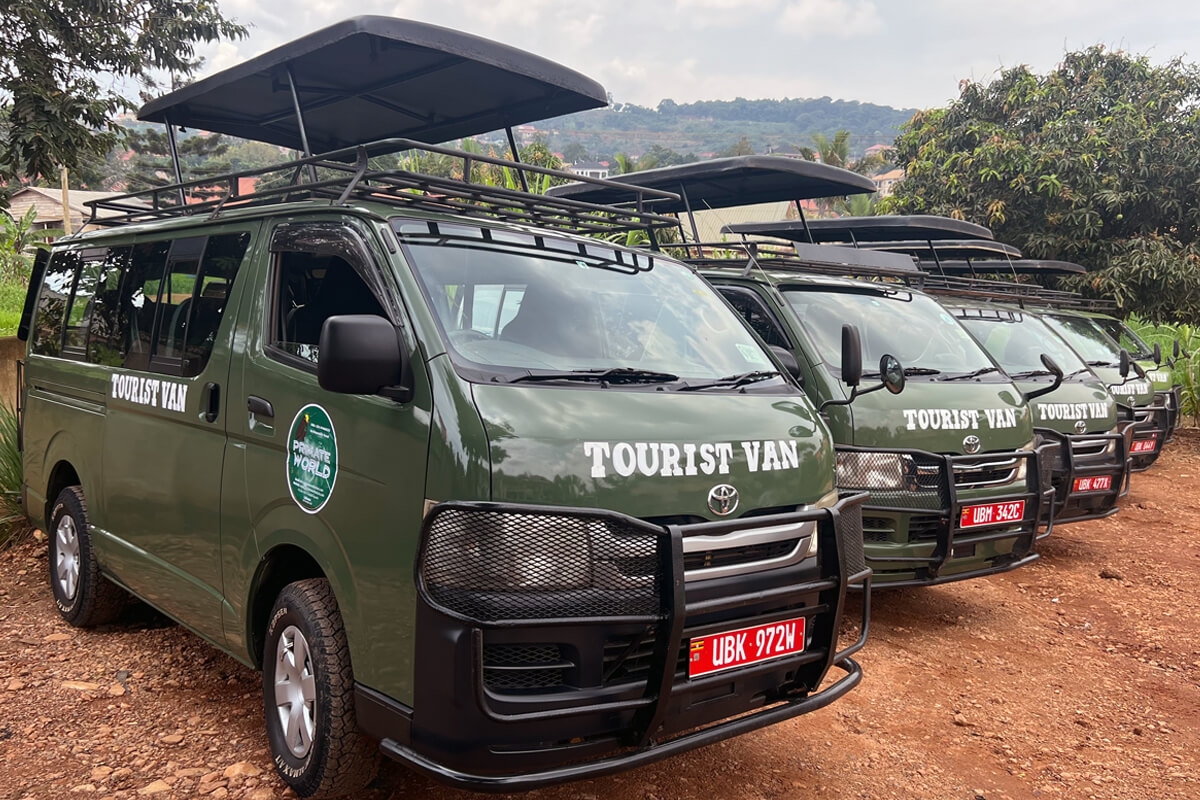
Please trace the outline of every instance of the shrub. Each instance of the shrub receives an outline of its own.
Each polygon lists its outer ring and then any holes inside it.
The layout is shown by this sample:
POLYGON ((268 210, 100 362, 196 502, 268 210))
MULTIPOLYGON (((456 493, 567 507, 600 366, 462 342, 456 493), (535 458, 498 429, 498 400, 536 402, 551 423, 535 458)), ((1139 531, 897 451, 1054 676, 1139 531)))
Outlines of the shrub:
POLYGON ((1184 323, 1155 325, 1135 317, 1128 318, 1128 324, 1141 338, 1151 345, 1157 342, 1161 348, 1165 362, 1172 358, 1174 341, 1178 340, 1188 355, 1180 357, 1172 369, 1174 381, 1182 386, 1181 409, 1183 415, 1190 417, 1192 426, 1200 426, 1200 327, 1184 323))
POLYGON ((21 505, 22 461, 18 446, 18 419, 14 408, 6 402, 0 402, 0 545, 12 537, 30 530, 30 524, 21 505))

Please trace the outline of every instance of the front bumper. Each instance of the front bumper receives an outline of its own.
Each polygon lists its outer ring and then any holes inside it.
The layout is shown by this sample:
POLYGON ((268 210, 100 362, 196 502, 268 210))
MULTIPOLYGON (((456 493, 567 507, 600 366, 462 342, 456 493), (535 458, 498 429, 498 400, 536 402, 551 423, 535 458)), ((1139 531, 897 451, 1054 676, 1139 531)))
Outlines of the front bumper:
MULTIPOLYGON (((904 458, 906 474, 893 489, 872 489, 864 507, 864 550, 875 588, 939 584, 1011 570, 1036 560, 1035 543, 1041 527, 1049 531, 1053 523, 1053 487, 1042 485, 1040 452, 1014 451, 966 456, 955 456, 908 449, 885 449, 838 446, 839 454, 856 454, 855 467, 880 475, 889 471, 882 466, 904 458), (963 509, 985 504, 1013 503, 1025 502, 1021 518, 1009 522, 963 527, 963 509)), ((870 484, 862 475, 844 471, 838 474, 843 491, 870 484)))
MULTIPOLYGON (((1069 435, 1048 429, 1034 429, 1039 439, 1044 484, 1053 486, 1053 524, 1059 524, 1103 518, 1116 513, 1118 500, 1128 492, 1130 477, 1128 450, 1132 435, 1125 430, 1131 423, 1120 423, 1122 430, 1114 433, 1069 435), (1107 482, 1108 488, 1096 489, 1097 477, 1100 484, 1107 482)), ((1048 529, 1042 536, 1050 534, 1048 529)))
POLYGON ((1167 410, 1165 442, 1173 441, 1175 431, 1179 426, 1182 398, 1182 387, 1177 385, 1168 390, 1159 390, 1155 392, 1156 400, 1155 405, 1162 404, 1167 410))
MULTIPOLYGON (((871 583, 861 546, 861 496, 843 496, 834 507, 692 525, 655 525, 608 511, 477 503, 442 503, 426 517, 419 563, 414 709, 409 710, 361 686, 360 726, 380 740, 382 752, 446 783, 479 791, 517 791, 621 771, 822 708, 847 693, 861 681, 861 668, 849 657, 866 643, 870 594, 864 597, 859 640, 839 651, 837 638, 850 583, 871 583), (465 597, 429 579, 446 573, 451 551, 430 544, 431 532, 464 514, 541 516, 568 524, 604 525, 606 542, 619 542, 620 557, 602 562, 637 575, 627 589, 580 590, 572 593, 515 591, 465 597), (795 563, 734 575, 696 580, 695 547, 685 547, 685 540, 780 528, 808 524, 818 543, 816 555, 795 563), (803 652, 693 678, 688 676, 689 642, 696 637, 800 617, 805 620, 803 652), (846 673, 823 690, 818 690, 831 666, 846 673)), ((593 546, 594 565, 608 557, 593 546)))

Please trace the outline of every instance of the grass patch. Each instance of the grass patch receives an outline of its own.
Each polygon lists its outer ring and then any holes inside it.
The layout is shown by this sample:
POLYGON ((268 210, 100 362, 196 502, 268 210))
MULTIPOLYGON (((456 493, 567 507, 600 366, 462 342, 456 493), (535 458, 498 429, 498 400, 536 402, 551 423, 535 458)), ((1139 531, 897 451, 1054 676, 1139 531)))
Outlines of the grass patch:
POLYGON ((0 547, 9 540, 29 531, 31 527, 19 500, 22 480, 22 458, 17 446, 18 442, 18 419, 14 408, 8 402, 0 403, 0 547))
POLYGON ((0 281, 0 336, 11 336, 16 334, 24 304, 26 293, 26 286, 20 280, 0 281))

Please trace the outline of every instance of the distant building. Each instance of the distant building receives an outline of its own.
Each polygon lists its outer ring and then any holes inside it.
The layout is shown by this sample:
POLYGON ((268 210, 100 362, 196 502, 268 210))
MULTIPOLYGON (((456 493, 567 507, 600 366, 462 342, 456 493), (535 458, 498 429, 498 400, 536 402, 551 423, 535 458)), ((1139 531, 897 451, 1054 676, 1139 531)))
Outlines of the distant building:
MULTIPOLYGON (((8 210, 14 218, 22 218, 32 206, 37 209, 34 225, 34 229, 63 228, 62 194, 60 188, 24 187, 11 197, 8 210)), ((85 202, 117 196, 120 192, 104 192, 77 190, 70 190, 68 200, 72 232, 78 232, 87 220, 91 218, 91 209, 84 205, 85 202)), ((98 216, 102 218, 115 215, 117 213, 100 210, 98 216)))
POLYGON ((884 156, 889 152, 894 150, 893 146, 889 144, 876 144, 867 148, 865 152, 865 157, 870 157, 875 155, 884 156))
POLYGON ((905 172, 902 168, 897 168, 872 177, 872 181, 875 183, 876 189, 880 197, 886 197, 892 194, 894 186, 905 177, 905 172))
POLYGON ((587 178, 606 179, 611 175, 610 162, 590 161, 581 161, 566 166, 567 171, 587 178))

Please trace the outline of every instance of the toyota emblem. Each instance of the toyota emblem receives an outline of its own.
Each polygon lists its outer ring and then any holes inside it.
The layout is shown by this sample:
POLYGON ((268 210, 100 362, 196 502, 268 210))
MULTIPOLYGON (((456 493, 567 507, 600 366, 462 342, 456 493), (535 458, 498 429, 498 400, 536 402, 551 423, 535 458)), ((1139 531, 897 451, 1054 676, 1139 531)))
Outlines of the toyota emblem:
POLYGON ((981 447, 981 441, 977 435, 968 435, 963 440, 963 449, 966 454, 973 454, 978 453, 981 447))
POLYGON ((708 507, 712 513, 718 516, 725 516, 730 514, 738 507, 739 495, 735 487, 728 484, 720 484, 713 487, 708 494, 708 507))
POLYGON ((1083 434, 1087 432, 1087 423, 1083 420, 1077 420, 1074 424, 1075 432, 1078 434, 1083 434))

